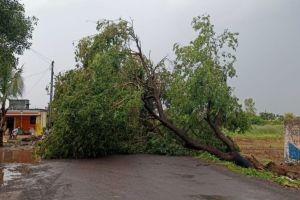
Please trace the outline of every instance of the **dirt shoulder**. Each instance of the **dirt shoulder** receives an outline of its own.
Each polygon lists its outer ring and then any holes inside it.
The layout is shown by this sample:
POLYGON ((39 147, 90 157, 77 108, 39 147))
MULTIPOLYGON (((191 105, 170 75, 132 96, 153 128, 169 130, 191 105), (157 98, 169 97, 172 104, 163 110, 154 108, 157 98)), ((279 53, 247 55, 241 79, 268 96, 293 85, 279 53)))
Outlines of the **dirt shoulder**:
POLYGON ((242 154, 249 156, 253 155, 257 159, 261 162, 265 164, 266 164, 271 161, 275 163, 284 169, 291 173, 295 174, 294 176, 299 178, 300 176, 300 165, 294 164, 287 164, 283 162, 284 160, 284 142, 283 137, 281 138, 256 138, 237 137, 233 139, 237 143, 241 150, 242 154))

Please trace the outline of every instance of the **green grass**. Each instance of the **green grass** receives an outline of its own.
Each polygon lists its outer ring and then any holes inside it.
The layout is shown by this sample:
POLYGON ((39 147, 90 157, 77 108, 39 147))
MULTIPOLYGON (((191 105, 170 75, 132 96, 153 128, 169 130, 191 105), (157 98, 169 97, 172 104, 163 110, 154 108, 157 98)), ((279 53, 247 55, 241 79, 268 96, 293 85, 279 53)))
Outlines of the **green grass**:
POLYGON ((218 158, 206 152, 204 152, 197 156, 196 157, 202 160, 205 160, 225 167, 231 171, 235 173, 243 175, 249 177, 254 177, 258 179, 263 180, 270 181, 278 184, 282 186, 296 188, 300 188, 300 180, 293 180, 287 177, 281 176, 279 176, 271 172, 263 170, 259 171, 255 169, 247 168, 243 168, 238 166, 231 162, 218 160, 218 158))
POLYGON ((228 133, 229 136, 239 138, 244 138, 255 139, 253 138, 262 139, 268 139, 266 138, 275 139, 279 139, 283 138, 284 133, 284 129, 283 125, 272 125, 266 124, 268 125, 253 125, 251 128, 251 129, 244 133, 228 133))

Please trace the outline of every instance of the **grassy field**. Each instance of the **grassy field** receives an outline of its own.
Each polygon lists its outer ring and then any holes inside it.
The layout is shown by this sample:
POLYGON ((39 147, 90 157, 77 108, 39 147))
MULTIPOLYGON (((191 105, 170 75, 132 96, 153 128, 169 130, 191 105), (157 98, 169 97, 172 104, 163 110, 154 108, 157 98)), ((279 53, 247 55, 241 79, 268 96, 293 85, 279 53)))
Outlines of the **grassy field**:
POLYGON ((238 133, 233 133, 229 134, 233 137, 238 138, 247 138, 252 139, 250 138, 257 139, 283 139, 284 131, 284 126, 282 125, 270 125, 266 124, 268 125, 253 125, 251 129, 244 133, 236 134, 238 133))

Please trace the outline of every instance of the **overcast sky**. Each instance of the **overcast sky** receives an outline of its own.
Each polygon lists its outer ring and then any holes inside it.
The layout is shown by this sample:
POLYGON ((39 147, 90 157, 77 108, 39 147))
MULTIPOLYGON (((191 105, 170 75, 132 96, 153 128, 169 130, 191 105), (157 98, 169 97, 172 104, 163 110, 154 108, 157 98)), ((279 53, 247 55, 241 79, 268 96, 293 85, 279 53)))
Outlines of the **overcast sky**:
POLYGON ((232 32, 239 32, 239 47, 237 53, 238 62, 236 66, 238 77, 229 83, 235 88, 235 95, 242 101, 246 98, 250 97, 254 99, 258 111, 265 111, 283 114, 287 112, 293 112, 300 115, 300 66, 299 62, 300 52, 300 1, 294 0, 254 0, 248 1, 240 0, 121 0, 22 0, 28 15, 37 17, 39 21, 34 31, 32 43, 32 50, 27 50, 20 60, 20 64, 24 64, 24 73, 26 89, 23 97, 31 100, 31 107, 45 107, 49 101, 45 88, 50 80, 50 60, 55 60, 55 74, 75 67, 74 52, 75 46, 80 38, 96 33, 94 22, 100 19, 116 19, 120 17, 127 19, 133 18, 136 31, 141 39, 145 52, 151 51, 152 58, 156 60, 167 55, 172 56, 172 47, 174 43, 186 44, 196 36, 190 25, 192 18, 198 15, 209 14, 218 32, 228 27, 232 32))

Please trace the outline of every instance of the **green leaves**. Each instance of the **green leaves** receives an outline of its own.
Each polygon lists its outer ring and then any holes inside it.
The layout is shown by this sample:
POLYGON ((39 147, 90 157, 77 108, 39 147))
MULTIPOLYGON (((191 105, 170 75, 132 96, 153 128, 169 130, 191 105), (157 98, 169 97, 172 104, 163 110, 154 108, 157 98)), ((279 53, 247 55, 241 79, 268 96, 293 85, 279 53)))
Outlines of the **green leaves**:
POLYGON ((7 98, 12 97, 16 97, 21 96, 24 89, 24 84, 22 74, 23 69, 21 68, 14 68, 10 65, 9 64, 7 65, 0 65, 0 102, 2 102, 6 101, 7 98))
POLYGON ((212 117, 212 121, 215 121, 218 115, 222 114, 222 127, 230 130, 237 131, 243 131, 247 129, 249 125, 240 105, 238 103, 238 99, 232 95, 232 89, 227 83, 227 79, 236 76, 236 72, 234 66, 236 59, 234 53, 238 45, 237 37, 238 33, 232 33, 226 30, 218 36, 214 30, 214 26, 211 24, 209 16, 201 16, 193 19, 192 26, 197 33, 198 31, 198 36, 186 46, 174 45, 174 49, 176 56, 175 66, 169 78, 169 86, 165 96, 170 104, 168 111, 170 117, 174 119, 178 125, 185 127, 189 130, 190 134, 199 136, 198 132, 204 132, 209 131, 213 134, 205 124, 207 124, 207 116, 212 117))
POLYGON ((36 18, 26 17, 23 5, 16 0, 0 0, 0 102, 2 103, 2 107, 5 107, 5 102, 7 98, 12 97, 17 97, 21 95, 23 91, 24 87, 22 76, 22 67, 18 68, 18 60, 16 55, 21 55, 25 49, 29 48, 31 44, 30 40, 32 37, 33 26, 36 22, 36 18))
POLYGON ((44 157, 52 158, 63 157, 73 157, 77 158, 88 157, 93 157, 125 151, 124 144, 129 143, 136 134, 141 131, 139 125, 139 118, 142 105, 141 99, 142 91, 130 82, 133 76, 142 74, 141 73, 136 62, 130 55, 126 45, 128 36, 126 25, 123 20, 117 23, 109 21, 102 21, 98 26, 99 34, 92 38, 85 38, 80 42, 76 53, 83 66, 60 75, 56 80, 55 89, 55 94, 53 103, 54 117, 54 125, 53 132, 41 146, 41 152, 44 157))
POLYGON ((217 147, 222 151, 227 151, 226 146, 216 136, 208 122, 208 117, 214 124, 220 117, 222 127, 231 130, 243 131, 246 127, 241 108, 236 97, 232 96, 232 90, 227 83, 227 79, 235 76, 234 63, 236 59, 234 53, 237 46, 236 33, 232 33, 226 30, 220 35, 216 34, 208 16, 194 18, 192 25, 198 36, 186 46, 174 45, 176 59, 172 70, 168 70, 164 59, 155 66, 142 52, 139 39, 135 34, 130 23, 121 19, 116 21, 103 20, 97 23, 98 34, 81 40, 75 53, 79 68, 60 75, 56 81, 55 97, 53 102, 54 116, 54 127, 53 132, 41 146, 41 151, 45 157, 92 157, 117 152, 131 152, 133 148, 142 151, 168 153, 183 150, 177 147, 181 141, 165 129, 158 127, 144 107, 144 102, 149 106, 147 111, 153 109, 154 116, 159 112, 173 124, 181 129, 188 137, 207 145, 217 147), (140 135, 146 136, 146 147, 131 146, 140 135), (149 135, 145 132, 155 130, 162 135, 149 135), (136 48, 131 48, 132 44, 136 44, 136 48))
POLYGON ((24 6, 16 0, 0 0, 0 48, 6 49, 11 51, 16 54, 21 55, 25 49, 29 48, 31 44, 29 40, 32 38, 33 25, 36 24, 37 20, 35 17, 30 18, 25 16, 24 6))

